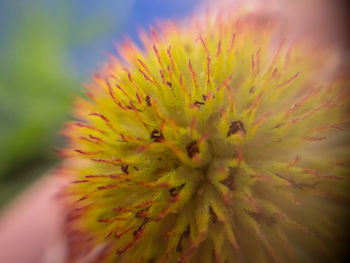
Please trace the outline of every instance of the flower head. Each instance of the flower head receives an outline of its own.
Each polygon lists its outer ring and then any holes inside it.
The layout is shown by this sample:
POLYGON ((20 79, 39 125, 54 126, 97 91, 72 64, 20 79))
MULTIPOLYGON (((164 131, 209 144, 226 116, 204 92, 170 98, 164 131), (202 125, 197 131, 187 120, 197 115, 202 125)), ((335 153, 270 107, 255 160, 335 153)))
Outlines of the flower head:
POLYGON ((310 255, 321 253, 330 256, 324 249, 340 229, 331 214, 343 211, 341 200, 347 200, 348 143, 344 131, 348 122, 349 91, 344 88, 349 83, 339 76, 336 52, 304 39, 288 40, 277 18, 250 12, 239 11, 234 14, 228 12, 209 14, 202 20, 195 20, 179 27, 173 23, 165 23, 159 32, 152 29, 151 35, 143 34, 144 50, 139 50, 131 41, 120 46, 121 61, 114 57, 104 70, 94 77, 94 83, 88 86, 90 99, 80 99, 76 108, 77 123, 70 124, 65 131, 71 142, 66 152, 66 166, 63 173, 73 180, 65 191, 68 204, 67 230, 70 238, 71 258, 75 259, 93 250, 99 262, 293 262, 310 259, 310 255))

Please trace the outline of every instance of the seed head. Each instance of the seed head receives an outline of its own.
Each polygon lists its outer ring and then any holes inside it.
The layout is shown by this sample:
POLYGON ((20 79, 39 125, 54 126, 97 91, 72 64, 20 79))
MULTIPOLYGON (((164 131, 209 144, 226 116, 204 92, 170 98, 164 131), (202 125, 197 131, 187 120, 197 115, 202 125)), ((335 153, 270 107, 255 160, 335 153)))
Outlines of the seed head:
POLYGON ((78 122, 69 124, 65 132, 71 140, 65 152, 66 157, 64 173, 72 182, 65 190, 67 205, 67 231, 70 242, 70 257, 73 263, 87 255, 94 257, 94 262, 283 262, 315 262, 319 259, 338 257, 331 248, 344 226, 335 220, 345 214, 344 205, 347 201, 349 144, 345 130, 349 120, 349 83, 339 72, 336 53, 328 48, 313 44, 305 38, 290 40, 283 32, 278 19, 241 11, 234 14, 208 14, 203 20, 194 20, 180 27, 172 23, 164 23, 159 31, 151 30, 151 35, 143 34, 144 50, 140 50, 130 41, 119 47, 120 60, 113 57, 101 74, 95 75, 93 84, 88 86, 90 99, 79 99, 75 114, 78 122))

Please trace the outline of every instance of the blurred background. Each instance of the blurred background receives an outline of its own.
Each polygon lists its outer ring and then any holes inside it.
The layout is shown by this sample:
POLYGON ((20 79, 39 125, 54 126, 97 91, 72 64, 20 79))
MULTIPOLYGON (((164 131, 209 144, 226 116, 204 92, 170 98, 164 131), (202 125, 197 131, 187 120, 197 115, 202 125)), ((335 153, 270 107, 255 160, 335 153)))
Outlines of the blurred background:
POLYGON ((137 33, 139 28, 146 28, 156 20, 173 18, 178 19, 189 15, 201 0, 0 0, 0 209, 29 184, 54 168, 60 159, 55 151, 64 145, 64 139, 58 134, 65 121, 71 118, 70 113, 75 96, 83 93, 82 83, 89 81, 91 76, 107 58, 105 51, 116 53, 113 45, 128 35, 139 44, 137 33))

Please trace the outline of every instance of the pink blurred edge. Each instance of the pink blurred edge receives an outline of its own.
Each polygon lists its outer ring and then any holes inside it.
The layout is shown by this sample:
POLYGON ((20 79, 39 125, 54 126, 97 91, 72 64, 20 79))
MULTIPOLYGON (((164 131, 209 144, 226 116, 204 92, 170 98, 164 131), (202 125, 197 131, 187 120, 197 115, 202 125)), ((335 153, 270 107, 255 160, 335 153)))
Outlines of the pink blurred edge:
POLYGON ((6 263, 60 263, 65 261, 67 251, 63 228, 64 216, 65 214, 60 202, 57 200, 61 189, 67 183, 67 179, 57 174, 57 172, 52 172, 37 181, 18 197, 7 205, 0 213, 0 261, 6 263))

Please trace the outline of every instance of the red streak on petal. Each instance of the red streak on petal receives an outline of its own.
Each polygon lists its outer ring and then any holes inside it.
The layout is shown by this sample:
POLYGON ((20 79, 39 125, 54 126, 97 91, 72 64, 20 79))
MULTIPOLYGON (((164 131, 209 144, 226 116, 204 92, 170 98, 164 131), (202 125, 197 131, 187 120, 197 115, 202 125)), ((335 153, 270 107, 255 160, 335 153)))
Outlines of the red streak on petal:
POLYGON ((154 82, 151 78, 144 73, 142 69, 141 71, 141 68, 138 68, 139 71, 143 76, 146 80, 153 84, 154 82))
POLYGON ((256 54, 256 73, 259 73, 260 59, 261 48, 259 48, 256 54))
POLYGON ((81 136, 80 135, 79 139, 86 141, 90 143, 96 143, 94 144, 98 143, 100 143, 92 140, 91 140, 88 138, 81 136))
POLYGON ((334 125, 324 125, 326 126, 321 126, 315 129, 317 131, 332 129, 335 129, 341 131, 345 131, 346 129, 342 127, 334 125))
POLYGON ((80 123, 75 123, 75 126, 83 128, 92 129, 90 130, 95 130, 103 134, 105 133, 104 131, 89 125, 85 125, 80 123))
POLYGON ((103 115, 99 113, 92 113, 88 114, 91 116, 95 116, 99 117, 104 121, 108 123, 110 122, 108 118, 103 115))
POLYGON ((165 68, 164 67, 159 55, 159 52, 155 44, 153 44, 153 50, 157 58, 157 60, 159 64, 161 67, 161 68, 165 68))
POLYGON ((221 53, 221 41, 220 39, 217 46, 217 50, 216 57, 219 57, 221 53))
POLYGON ((321 141, 326 139, 328 137, 322 136, 315 136, 307 137, 306 136, 302 137, 302 138, 308 141, 315 141, 313 142, 317 141, 321 141))
POLYGON ((228 50, 228 54, 230 54, 233 49, 235 44, 236 34, 235 32, 232 36, 231 42, 228 50))
POLYGON ((164 73, 161 69, 160 71, 161 78, 162 80, 162 82, 165 86, 166 82, 165 77, 164 74, 164 73))
POLYGON ((98 137, 91 135, 89 135, 90 138, 95 140, 99 142, 104 142, 104 140, 98 137))
POLYGON ((144 233, 144 229, 145 229, 143 225, 139 230, 137 230, 134 238, 131 242, 127 244, 124 248, 117 251, 118 256, 123 254, 133 246, 140 238, 143 234, 144 233))
POLYGON ((109 160, 101 159, 92 158, 89 160, 95 161, 93 162, 98 162, 103 163, 116 165, 113 161, 109 160))
POLYGON ((275 88, 280 88, 288 85, 289 84, 299 76, 300 72, 297 72, 296 74, 286 81, 276 86, 278 87, 275 88))
POLYGON ((116 86, 125 96, 129 98, 129 96, 125 91, 124 89, 119 86, 121 85, 116 85, 116 86))
POLYGON ((168 56, 171 62, 172 68, 175 69, 175 62, 172 55, 171 51, 171 47, 170 44, 167 50, 168 56))
POLYGON ((196 126, 197 120, 195 116, 193 116, 191 121, 190 128, 190 135, 192 135, 194 131, 196 126))
POLYGON ((198 89, 198 85, 196 75, 193 69, 191 62, 191 61, 189 58, 188 66, 191 73, 193 82, 196 88, 197 89, 198 89))
POLYGON ((297 155, 293 161, 288 163, 288 167, 293 167, 299 163, 300 159, 299 155, 297 155))
POLYGON ((140 97, 138 93, 136 93, 136 97, 138 101, 139 104, 142 103, 141 97, 140 97))
POLYGON ((136 153, 139 153, 151 147, 149 146, 151 145, 143 145, 141 146, 136 149, 136 153))
POLYGON ((74 151, 81 154, 86 155, 95 155, 101 152, 86 152, 81 150, 75 149, 74 151))
POLYGON ((255 56, 251 55, 251 71, 254 76, 255 73, 255 62, 254 57, 255 56))
POLYGON ((126 234, 128 232, 134 228, 132 227, 130 227, 125 230, 119 233, 117 233, 113 236, 116 238, 119 238, 126 234))
POLYGON ((88 178, 105 178, 109 176, 106 175, 88 175, 84 177, 88 178))
POLYGON ((85 183, 90 181, 88 180, 78 180, 70 182, 74 184, 77 183, 85 183))
POLYGON ((101 190, 112 189, 118 187, 118 185, 112 184, 108 185, 100 186, 96 189, 101 190))
POLYGON ((99 219, 98 222, 108 223, 116 221, 122 221, 126 220, 126 218, 120 217, 110 217, 112 218, 103 219, 99 219))

